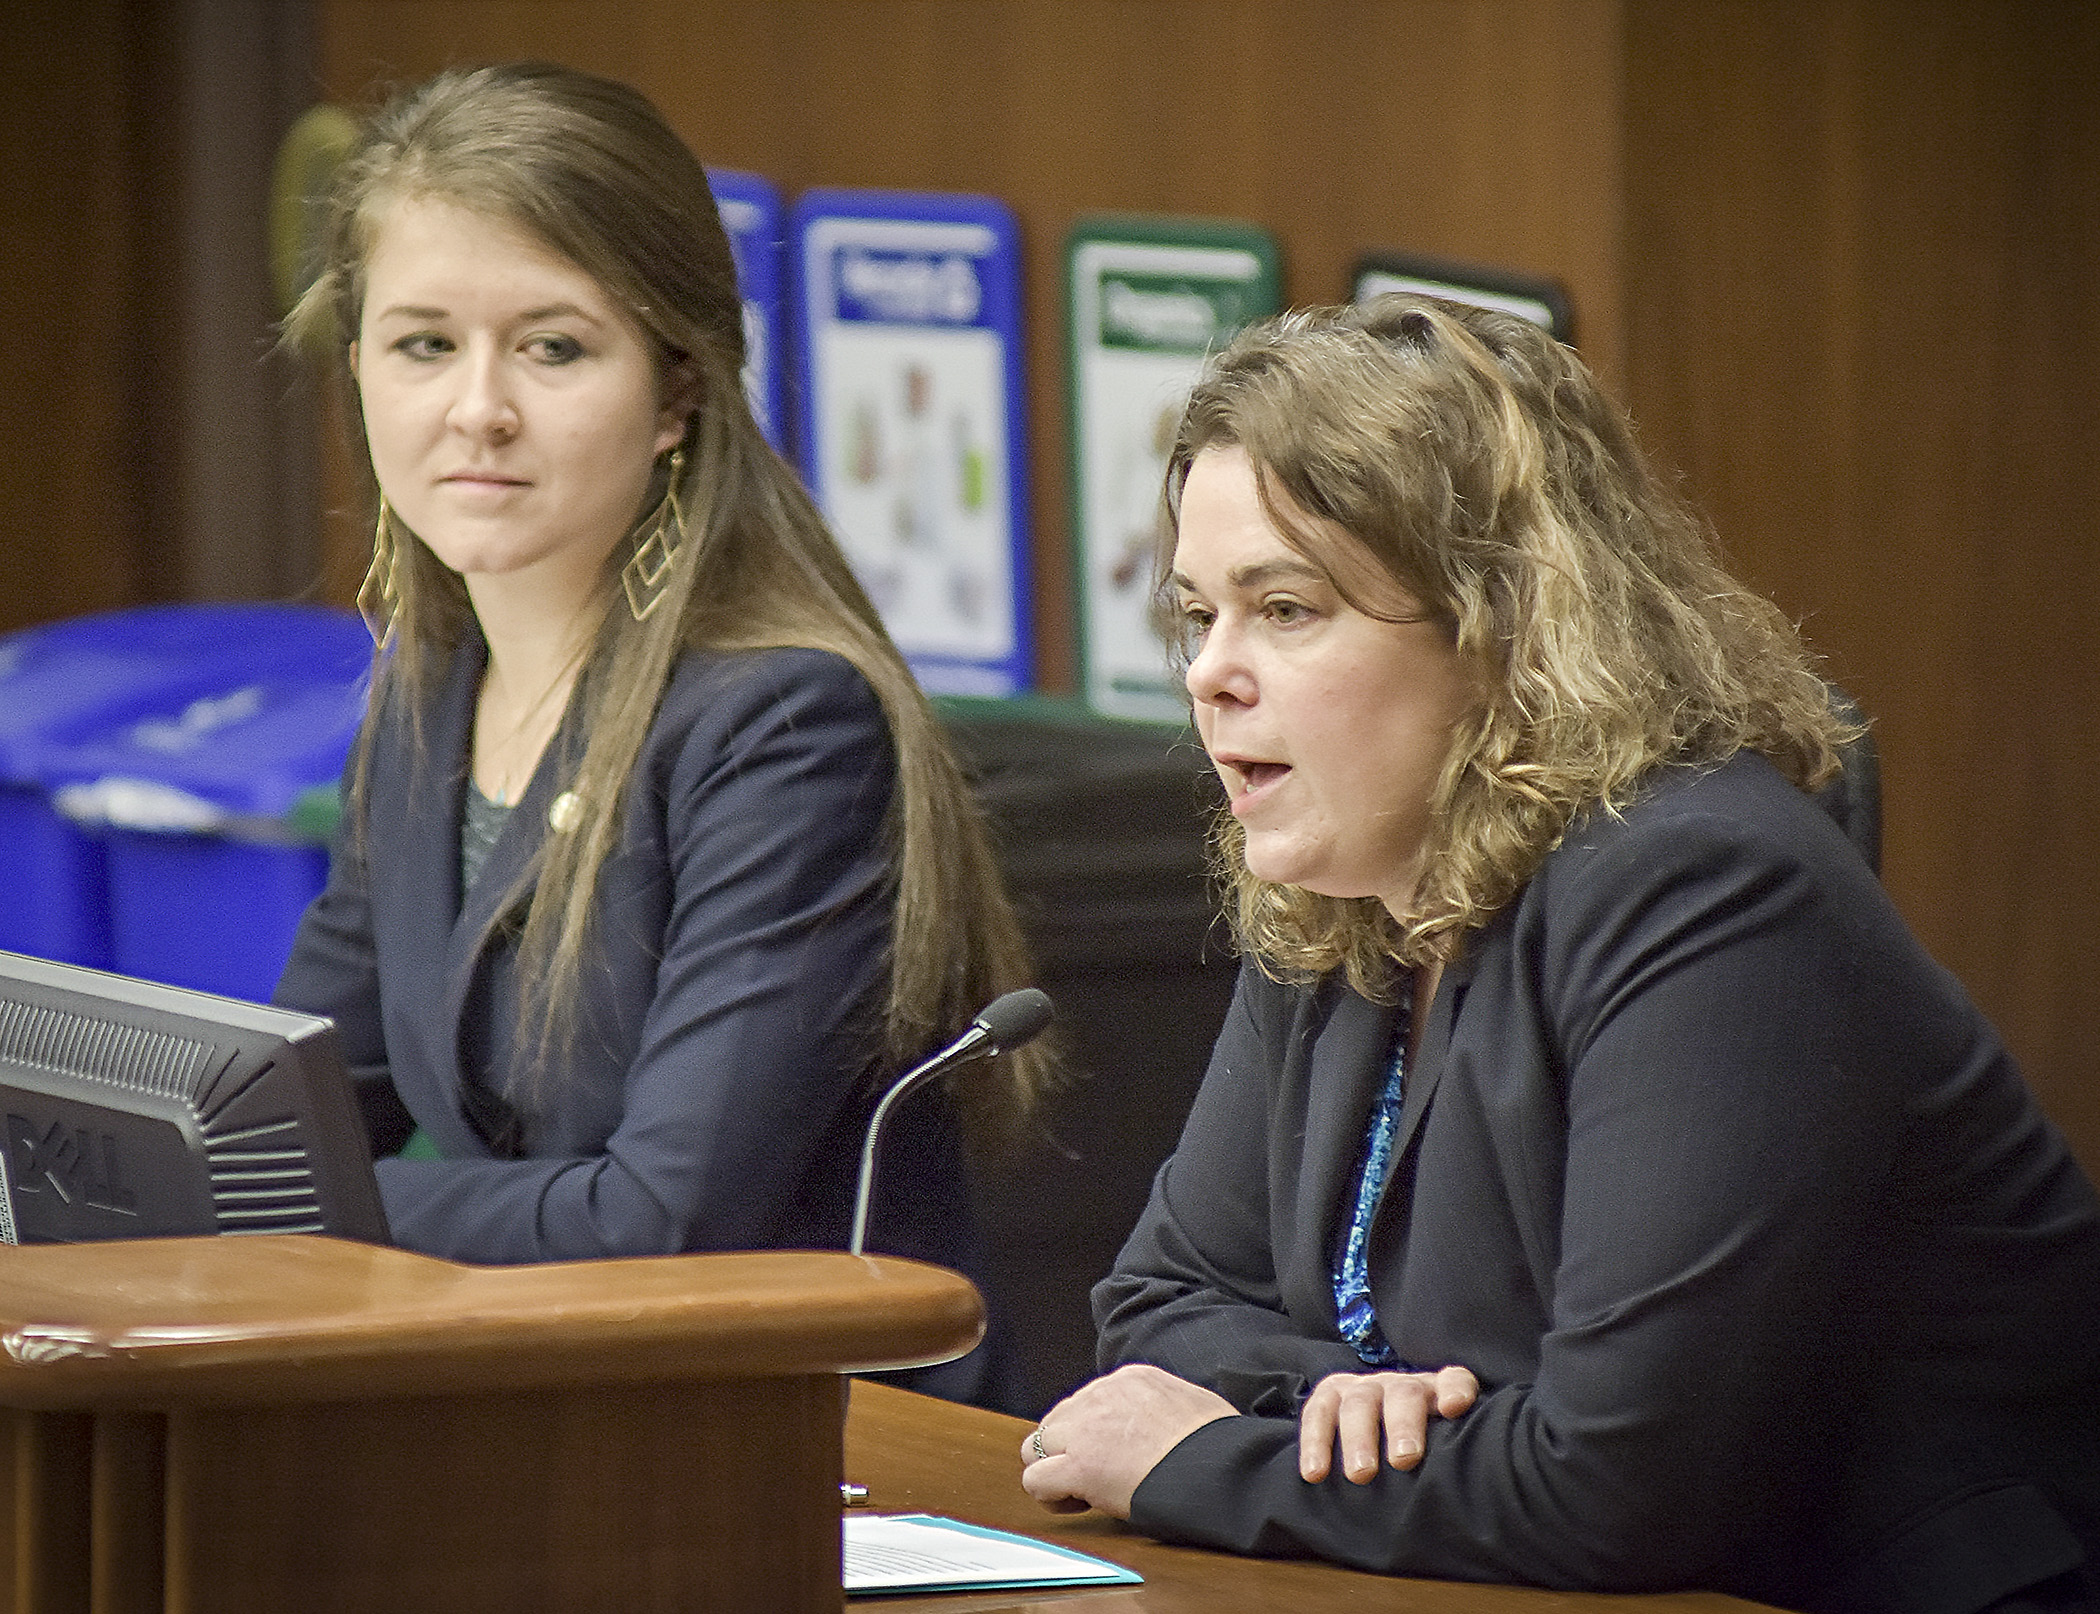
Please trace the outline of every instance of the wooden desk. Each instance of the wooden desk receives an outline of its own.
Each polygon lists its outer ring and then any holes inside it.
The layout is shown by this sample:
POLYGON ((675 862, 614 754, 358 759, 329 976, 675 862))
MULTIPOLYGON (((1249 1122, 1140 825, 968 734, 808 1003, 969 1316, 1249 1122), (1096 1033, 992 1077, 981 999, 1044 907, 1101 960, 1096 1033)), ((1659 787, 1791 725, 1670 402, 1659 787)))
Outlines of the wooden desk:
POLYGON ((960 1276, 908 1261, 795 1251, 480 1269, 333 1239, 279 1236, 0 1248, 0 1609, 26 1614, 349 1614, 837 1610, 842 1371, 944 1361, 971 1347, 983 1331, 980 1299, 960 1276))
POLYGON ((1019 1487, 1020 1447, 1029 1423, 876 1385, 853 1385, 846 1431, 846 1473, 869 1488, 869 1508, 881 1512, 929 1512, 1023 1533, 1129 1566, 1146 1577, 1145 1586, 1050 1592, 971 1594, 856 1600, 851 1606, 868 1614, 990 1614, 994 1611, 1055 1609, 1075 1614, 1290 1614, 1347 1609, 1352 1614, 1747 1614, 1760 1606, 1716 1594, 1601 1596, 1372 1576, 1323 1564, 1256 1560, 1154 1542, 1099 1514, 1048 1514, 1019 1487))

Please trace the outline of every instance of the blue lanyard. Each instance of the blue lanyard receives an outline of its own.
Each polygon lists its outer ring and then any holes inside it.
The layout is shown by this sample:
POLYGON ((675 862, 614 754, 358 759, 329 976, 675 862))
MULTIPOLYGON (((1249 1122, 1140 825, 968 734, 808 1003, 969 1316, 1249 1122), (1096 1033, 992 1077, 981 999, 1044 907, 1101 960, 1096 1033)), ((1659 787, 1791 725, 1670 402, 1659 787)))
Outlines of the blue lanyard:
POLYGON ((1412 981, 1402 989, 1402 1002, 1387 1077, 1371 1112, 1349 1224, 1341 1240, 1332 1275, 1340 1333, 1368 1366, 1395 1367, 1400 1361, 1381 1330, 1372 1301, 1367 1264, 1367 1245, 1371 1222, 1390 1172, 1404 1089, 1404 1066, 1411 1019, 1412 981))

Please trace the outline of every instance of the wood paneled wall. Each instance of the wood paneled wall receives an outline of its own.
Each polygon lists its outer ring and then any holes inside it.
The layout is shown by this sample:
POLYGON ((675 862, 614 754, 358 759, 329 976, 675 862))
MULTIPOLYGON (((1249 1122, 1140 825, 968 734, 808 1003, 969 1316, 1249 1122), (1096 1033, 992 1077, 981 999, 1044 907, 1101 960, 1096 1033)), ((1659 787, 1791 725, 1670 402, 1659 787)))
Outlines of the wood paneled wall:
POLYGON ((143 385, 134 342, 140 298, 138 198, 148 187, 139 175, 125 8, 120 0, 79 0, 75 7, 40 6, 11 21, 7 49, 7 111, 0 126, 0 304, 21 339, 0 374, 0 631, 80 611, 120 605, 142 597, 148 583, 142 524, 126 478, 138 468, 143 385))
POLYGON ((1628 8, 1625 274, 1630 400, 1653 446, 1681 469, 1743 571, 1793 612, 1876 720, 1885 773, 1886 881, 1912 924, 1990 1012, 2092 1170, 2100 1167, 2100 799, 2090 784, 2100 744, 2100 10, 2080 4, 1631 0, 1628 8))
POLYGON ((311 397, 290 363, 270 354, 274 308, 264 249, 268 176, 281 132, 315 95, 305 0, 75 0, 12 7, 1 66, 8 94, 0 104, 0 299, 17 339, 13 360, 0 368, 0 630, 162 598, 280 598, 310 590, 320 564, 311 397))

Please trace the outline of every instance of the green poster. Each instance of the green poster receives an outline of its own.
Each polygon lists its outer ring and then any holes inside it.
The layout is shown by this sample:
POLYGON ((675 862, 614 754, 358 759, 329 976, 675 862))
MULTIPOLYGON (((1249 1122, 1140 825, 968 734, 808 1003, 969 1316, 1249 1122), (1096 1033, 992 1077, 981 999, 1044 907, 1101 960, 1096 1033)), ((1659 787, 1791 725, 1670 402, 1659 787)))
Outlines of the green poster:
POLYGON ((1183 402, 1208 353, 1223 345, 1242 324, 1276 311, 1280 295, 1275 242, 1257 226, 1221 221, 1116 216, 1081 220, 1069 237, 1067 258, 1072 506, 1083 688, 1088 704, 1108 716, 1182 722, 1187 708, 1150 615, 1163 473, 1183 402))

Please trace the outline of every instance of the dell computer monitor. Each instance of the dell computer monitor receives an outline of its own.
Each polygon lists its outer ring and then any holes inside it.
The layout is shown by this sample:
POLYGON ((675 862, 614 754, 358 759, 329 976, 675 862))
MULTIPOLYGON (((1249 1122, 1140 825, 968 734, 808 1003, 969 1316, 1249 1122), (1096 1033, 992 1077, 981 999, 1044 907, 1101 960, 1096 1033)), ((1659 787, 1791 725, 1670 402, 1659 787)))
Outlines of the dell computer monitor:
POLYGON ((378 1243, 389 1238, 365 1135, 331 1020, 0 951, 0 1243, 36 1243, 215 1234, 325 1233, 378 1243))

